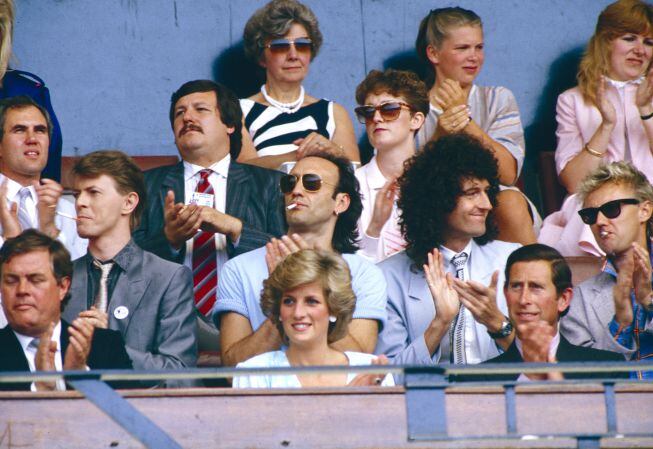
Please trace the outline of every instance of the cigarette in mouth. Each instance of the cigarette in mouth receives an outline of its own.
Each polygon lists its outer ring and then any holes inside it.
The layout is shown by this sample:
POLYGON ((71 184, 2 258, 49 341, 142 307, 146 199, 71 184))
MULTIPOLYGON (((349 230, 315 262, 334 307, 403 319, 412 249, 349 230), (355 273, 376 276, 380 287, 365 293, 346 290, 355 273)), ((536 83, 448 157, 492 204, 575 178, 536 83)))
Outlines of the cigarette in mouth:
POLYGON ((292 203, 286 207, 287 210, 291 210, 297 207, 297 203, 292 203))
POLYGON ((60 216, 73 220, 77 221, 77 217, 64 213, 65 212, 56 211, 55 213, 60 216))

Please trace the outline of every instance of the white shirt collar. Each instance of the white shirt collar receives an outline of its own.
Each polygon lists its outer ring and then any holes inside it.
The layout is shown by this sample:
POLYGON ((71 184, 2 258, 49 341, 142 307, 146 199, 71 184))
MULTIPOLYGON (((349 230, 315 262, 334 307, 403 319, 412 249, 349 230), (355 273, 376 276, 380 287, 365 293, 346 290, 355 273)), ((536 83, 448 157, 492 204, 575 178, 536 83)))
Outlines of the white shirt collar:
MULTIPOLYGON (((549 357, 555 357, 560 341, 560 334, 558 330, 552 340, 549 349, 549 357)), ((516 335, 515 340, 515 344, 520 354, 523 358, 522 344, 519 338, 516 335)))
MULTIPOLYGON (((3 174, 0 174, 0 185, 7 178, 7 199, 14 202, 18 202, 18 192, 25 186, 23 186, 14 180, 8 177, 3 174)), ((30 192, 31 197, 36 203, 36 193, 34 187, 31 185, 27 187, 30 192)))
POLYGON ((470 240, 464 249, 460 252, 456 252, 444 246, 439 247, 445 261, 450 264, 453 257, 463 252, 464 252, 468 255, 467 264, 471 258, 471 254, 473 239, 470 240))
POLYGON ((605 79, 608 83, 617 89, 623 89, 625 86, 630 85, 637 85, 641 84, 644 78, 644 76, 641 77, 637 79, 624 81, 620 81, 612 79, 606 76, 605 79))
MULTIPOLYGON (((21 334, 12 329, 22 348, 25 353, 29 345, 36 337, 33 337, 21 334)), ((57 342, 57 351, 61 351, 60 343, 61 329, 61 320, 55 326, 53 331, 51 341, 57 342)))
POLYGON ((381 189, 385 185, 387 181, 385 177, 380 170, 376 156, 375 156, 366 164, 367 170, 367 182, 371 189, 381 189))
POLYGON ((231 157, 228 153, 224 158, 208 167, 204 167, 197 165, 191 163, 184 160, 183 162, 184 170, 184 180, 187 181, 194 177, 202 170, 207 168, 211 170, 225 179, 227 178, 231 157))

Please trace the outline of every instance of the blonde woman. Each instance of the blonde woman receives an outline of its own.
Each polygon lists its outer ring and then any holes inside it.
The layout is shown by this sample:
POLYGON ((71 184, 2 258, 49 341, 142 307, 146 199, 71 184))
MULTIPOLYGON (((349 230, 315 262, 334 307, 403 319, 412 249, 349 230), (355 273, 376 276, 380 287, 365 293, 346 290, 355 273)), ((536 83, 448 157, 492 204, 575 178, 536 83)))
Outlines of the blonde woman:
MULTIPOLYGON (((653 7, 641 0, 621 0, 611 4, 602 11, 579 67, 577 86, 561 94, 558 99, 556 112, 557 132, 556 166, 560 180, 571 195, 575 193, 582 179, 601 164, 619 161, 629 161, 653 182, 653 73, 651 66, 653 51, 653 7)), ((576 212, 580 209, 575 194, 567 198, 560 211, 547 217, 539 237, 540 242, 553 246, 565 256, 596 255, 602 254, 588 226, 584 225, 576 212)))
MULTIPOLYGON (((339 366, 385 364, 388 360, 383 356, 378 358, 370 354, 346 351, 342 353, 329 345, 345 336, 354 310, 356 298, 351 288, 351 276, 346 262, 335 253, 313 250, 302 250, 290 255, 276 267, 264 284, 261 300, 261 306, 264 313, 277 327, 288 349, 264 353, 238 364, 236 368, 258 368, 314 366, 339 366)), ((333 386, 394 385, 392 376, 373 374, 357 375, 353 373, 335 373, 330 374, 274 375, 251 375, 234 377, 233 386, 237 388, 284 388, 333 386)))

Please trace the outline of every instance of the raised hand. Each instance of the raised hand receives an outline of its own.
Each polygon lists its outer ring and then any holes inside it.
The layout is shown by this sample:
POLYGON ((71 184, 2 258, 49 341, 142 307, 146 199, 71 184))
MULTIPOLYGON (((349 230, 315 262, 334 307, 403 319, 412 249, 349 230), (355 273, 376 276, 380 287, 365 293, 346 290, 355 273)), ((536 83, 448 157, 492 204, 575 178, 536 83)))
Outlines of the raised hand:
MULTIPOLYGON (((517 335, 522 344, 522 355, 524 362, 543 363, 557 363, 555 355, 550 352, 551 344, 557 331, 555 327, 544 321, 537 321, 517 325, 516 328, 517 335)), ((525 375, 533 380, 563 380, 562 374, 558 372, 551 372, 542 374, 532 373, 525 375)))
POLYGON ((636 301, 644 307, 648 309, 651 302, 651 292, 652 294, 651 282, 652 270, 648 251, 636 242, 632 243, 633 255, 633 286, 634 288, 636 301))
POLYGON ((199 229, 201 224, 201 208, 194 204, 186 206, 182 203, 175 203, 175 199, 174 192, 168 190, 164 204, 164 233, 166 238, 174 248, 179 249, 188 239, 192 238, 199 229))
POLYGON ((467 101, 467 96, 457 80, 449 79, 445 79, 439 87, 435 91, 435 102, 443 111, 455 106, 462 105, 466 105, 467 101))
POLYGON ((17 212, 18 207, 17 203, 11 202, 13 203, 8 204, 7 197, 7 188, 8 178, 5 179, 0 186, 0 224, 2 227, 2 235, 5 239, 12 238, 18 235, 22 232, 22 229, 18 219, 17 212))
POLYGON ((35 181, 33 183, 38 199, 37 206, 37 212, 39 219, 39 229, 46 234, 53 238, 57 237, 60 231, 55 224, 56 207, 63 192, 63 187, 55 181, 50 179, 42 179, 41 182, 35 181))
POLYGON ((90 324, 97 328, 108 329, 108 314, 99 310, 93 306, 91 309, 83 311, 79 314, 79 318, 81 318, 89 321, 90 324))
POLYGON ((312 247, 298 234, 294 233, 289 236, 283 236, 279 239, 273 238, 266 245, 266 262, 268 269, 268 273, 272 273, 278 264, 282 261, 289 255, 303 249, 309 249, 312 247))
MULTIPOLYGON (((386 375, 385 373, 362 373, 364 374, 359 374, 350 382, 349 382, 348 386, 380 386, 382 383, 386 375)), ((380 355, 373 359, 371 363, 373 365, 388 365, 390 360, 384 355, 380 355)))
POLYGON ((642 115, 649 115, 653 110, 653 65, 651 65, 643 81, 638 86, 635 97, 635 102, 641 116, 642 115))
POLYGON ((298 146, 296 153, 297 160, 312 154, 326 152, 339 156, 343 156, 343 149, 322 135, 312 131, 309 135, 304 138, 296 139, 293 143, 298 146))
POLYGON ((427 256, 428 264, 423 265, 426 280, 435 305, 436 315, 436 319, 440 320, 444 323, 450 323, 458 313, 460 306, 460 302, 458 294, 453 287, 453 280, 450 273, 445 273, 444 267, 444 263, 442 255, 437 249, 433 249, 427 256))
POLYGON ((622 260, 619 264, 619 268, 617 276, 617 281, 613 289, 613 297, 615 308, 615 317, 617 322, 622 326, 628 326, 632 324, 633 318, 633 311, 631 297, 631 292, 633 285, 633 277, 635 268, 634 255, 634 250, 631 249, 621 256, 622 260))
POLYGON ((69 336, 69 343, 63 361, 63 370, 82 370, 87 368, 87 361, 91 348, 92 339, 95 327, 91 324, 90 320, 77 318, 71 324, 68 328, 69 336))
POLYGON ((616 109, 612 103, 607 97, 606 93, 607 87, 607 81, 603 77, 598 86, 596 100, 596 105, 602 117, 603 122, 609 125, 613 125, 616 123, 617 119, 616 109))
POLYGON ((457 105, 445 110, 438 118, 438 127, 447 134, 459 133, 464 130, 470 121, 470 112, 467 105, 457 105))
MULTIPOLYGON (((37 371, 56 371, 55 359, 57 348, 57 342, 51 341, 55 325, 54 323, 50 323, 46 331, 41 334, 39 338, 39 345, 35 357, 35 367, 37 371)), ((37 391, 53 391, 56 387, 56 381, 39 381, 34 383, 37 391)))
POLYGON ((377 193, 375 200, 372 218, 366 232, 368 236, 376 238, 379 237, 383 227, 390 217, 393 209, 394 203, 397 197, 398 187, 395 179, 387 181, 381 189, 377 193))
POLYGON ((488 286, 472 280, 466 281, 455 279, 453 285, 459 297, 461 302, 472 314, 476 321, 486 326, 490 332, 498 332, 501 328, 502 324, 505 319, 504 314, 498 309, 496 298, 497 284, 499 271, 495 271, 488 286))

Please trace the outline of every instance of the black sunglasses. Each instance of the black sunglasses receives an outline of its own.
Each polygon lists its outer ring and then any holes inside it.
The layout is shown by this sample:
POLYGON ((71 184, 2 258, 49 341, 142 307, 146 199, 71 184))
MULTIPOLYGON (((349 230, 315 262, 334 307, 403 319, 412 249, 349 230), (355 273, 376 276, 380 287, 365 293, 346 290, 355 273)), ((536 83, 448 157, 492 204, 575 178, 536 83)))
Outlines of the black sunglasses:
POLYGON ((313 48, 313 44, 311 38, 298 38, 294 40, 285 39, 285 38, 271 40, 264 48, 268 48, 272 53, 277 54, 286 53, 290 51, 291 44, 293 45, 296 52, 301 53, 310 53, 313 48))
MULTIPOLYGON (((312 173, 306 173, 301 176, 301 183, 305 191, 314 192, 321 190, 322 184, 332 185, 322 180, 322 179, 319 175, 312 173)), ((283 194, 291 193, 297 184, 299 177, 293 174, 285 174, 280 179, 280 188, 283 194)))
POLYGON ((372 121, 377 110, 380 114, 383 120, 388 122, 396 120, 400 115, 402 107, 409 110, 413 110, 408 104, 401 102, 387 102, 376 106, 368 105, 360 106, 354 109, 359 122, 364 124, 368 121, 372 121))
POLYGON ((618 217, 621 212, 621 204, 628 204, 635 205, 640 203, 640 201, 633 198, 626 198, 624 199, 619 199, 610 201, 605 203, 599 207, 590 207, 579 210, 578 212, 583 222, 589 225, 595 224, 597 220, 598 214, 600 212, 607 218, 612 219, 618 217))

